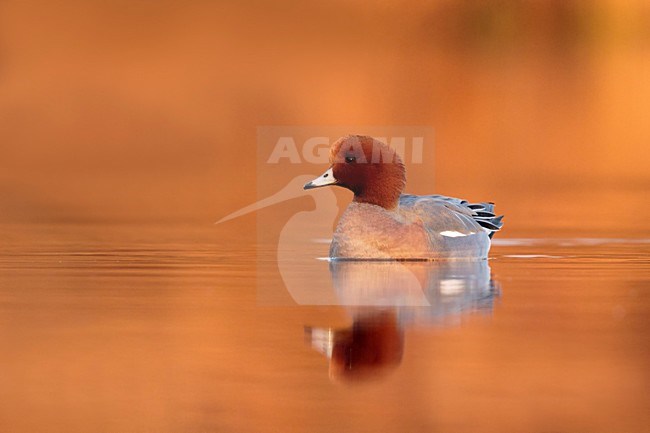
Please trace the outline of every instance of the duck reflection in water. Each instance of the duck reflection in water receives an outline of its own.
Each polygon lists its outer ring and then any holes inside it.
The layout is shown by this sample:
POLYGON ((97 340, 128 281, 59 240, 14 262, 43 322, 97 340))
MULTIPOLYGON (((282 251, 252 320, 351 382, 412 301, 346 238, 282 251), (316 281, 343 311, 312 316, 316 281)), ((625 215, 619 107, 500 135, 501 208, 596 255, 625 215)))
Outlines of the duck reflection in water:
POLYGON ((344 306, 352 317, 352 326, 342 329, 306 327, 306 338, 311 347, 329 358, 329 372, 332 380, 346 382, 357 382, 385 376, 400 365, 403 354, 405 329, 410 326, 447 326, 459 322, 463 314, 474 312, 491 313, 495 298, 498 294, 498 285, 491 277, 488 261, 411 262, 405 261, 335 261, 330 261, 330 271, 334 288, 340 305, 344 306))

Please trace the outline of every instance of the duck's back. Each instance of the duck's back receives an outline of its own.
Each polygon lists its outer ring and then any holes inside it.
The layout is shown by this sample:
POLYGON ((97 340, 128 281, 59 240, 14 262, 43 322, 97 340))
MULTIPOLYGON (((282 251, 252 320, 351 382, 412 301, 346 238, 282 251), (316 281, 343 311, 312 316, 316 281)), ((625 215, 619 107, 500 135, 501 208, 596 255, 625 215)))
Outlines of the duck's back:
POLYGON ((353 202, 348 207, 341 218, 334 235, 330 250, 330 256, 334 258, 362 259, 486 259, 490 244, 490 235, 501 227, 500 218, 496 218, 492 212, 492 205, 488 203, 471 204, 463 200, 442 196, 425 196, 401 195, 397 210, 389 210, 370 204, 353 202))

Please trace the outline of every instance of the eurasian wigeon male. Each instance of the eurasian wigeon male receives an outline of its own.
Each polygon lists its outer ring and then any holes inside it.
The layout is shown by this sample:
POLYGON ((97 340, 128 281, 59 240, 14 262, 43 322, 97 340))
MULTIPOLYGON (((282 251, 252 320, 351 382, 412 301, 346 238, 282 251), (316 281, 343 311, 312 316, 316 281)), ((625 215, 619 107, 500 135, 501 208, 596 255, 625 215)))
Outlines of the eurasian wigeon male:
POLYGON ((330 167, 324 174, 304 185, 304 189, 335 185, 350 189, 354 194, 354 198, 341 217, 334 233, 330 248, 330 257, 336 259, 463 259, 467 260, 487 258, 492 235, 502 227, 501 216, 497 217, 493 212, 493 203, 470 203, 465 200, 438 195, 417 196, 402 193, 406 183, 405 167, 399 155, 387 145, 369 136, 350 135, 341 138, 332 144, 330 151, 330 167))

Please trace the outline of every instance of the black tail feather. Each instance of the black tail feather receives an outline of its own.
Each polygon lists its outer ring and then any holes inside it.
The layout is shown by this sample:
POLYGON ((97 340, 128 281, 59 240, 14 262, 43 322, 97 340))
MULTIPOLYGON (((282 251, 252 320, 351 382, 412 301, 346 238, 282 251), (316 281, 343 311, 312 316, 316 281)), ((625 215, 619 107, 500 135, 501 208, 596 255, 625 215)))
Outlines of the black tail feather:
POLYGON ((474 215, 471 216, 479 225, 489 231, 489 236, 491 239, 495 232, 500 230, 503 225, 502 218, 503 220, 503 215, 497 216, 494 213, 494 204, 490 202, 491 203, 467 203, 465 206, 473 210, 474 215))

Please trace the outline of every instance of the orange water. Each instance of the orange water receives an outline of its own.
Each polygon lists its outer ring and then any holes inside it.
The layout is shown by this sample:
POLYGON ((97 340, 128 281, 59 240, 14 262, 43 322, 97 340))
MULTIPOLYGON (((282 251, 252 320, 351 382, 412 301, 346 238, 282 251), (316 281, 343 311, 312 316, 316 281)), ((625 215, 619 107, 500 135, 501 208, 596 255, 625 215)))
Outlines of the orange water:
MULTIPOLYGON (((642 432, 648 427, 648 373, 650 365, 650 240, 646 238, 502 238, 492 250, 492 277, 501 289, 486 307, 448 310, 434 320, 412 319, 402 324, 403 352, 387 371, 351 382, 331 376, 327 358, 305 341, 305 326, 339 329, 351 326, 355 312, 353 307, 296 305, 279 280, 274 248, 241 242, 236 234, 215 236, 215 226, 104 224, 71 225, 3 224, 4 248, 0 256, 0 341, 1 347, 0 428, 9 432, 129 431, 133 432, 272 431, 537 431, 642 432), (275 304, 260 302, 261 286, 278 294, 275 304)), ((327 268, 304 278, 306 288, 321 283, 335 300, 327 268)))

